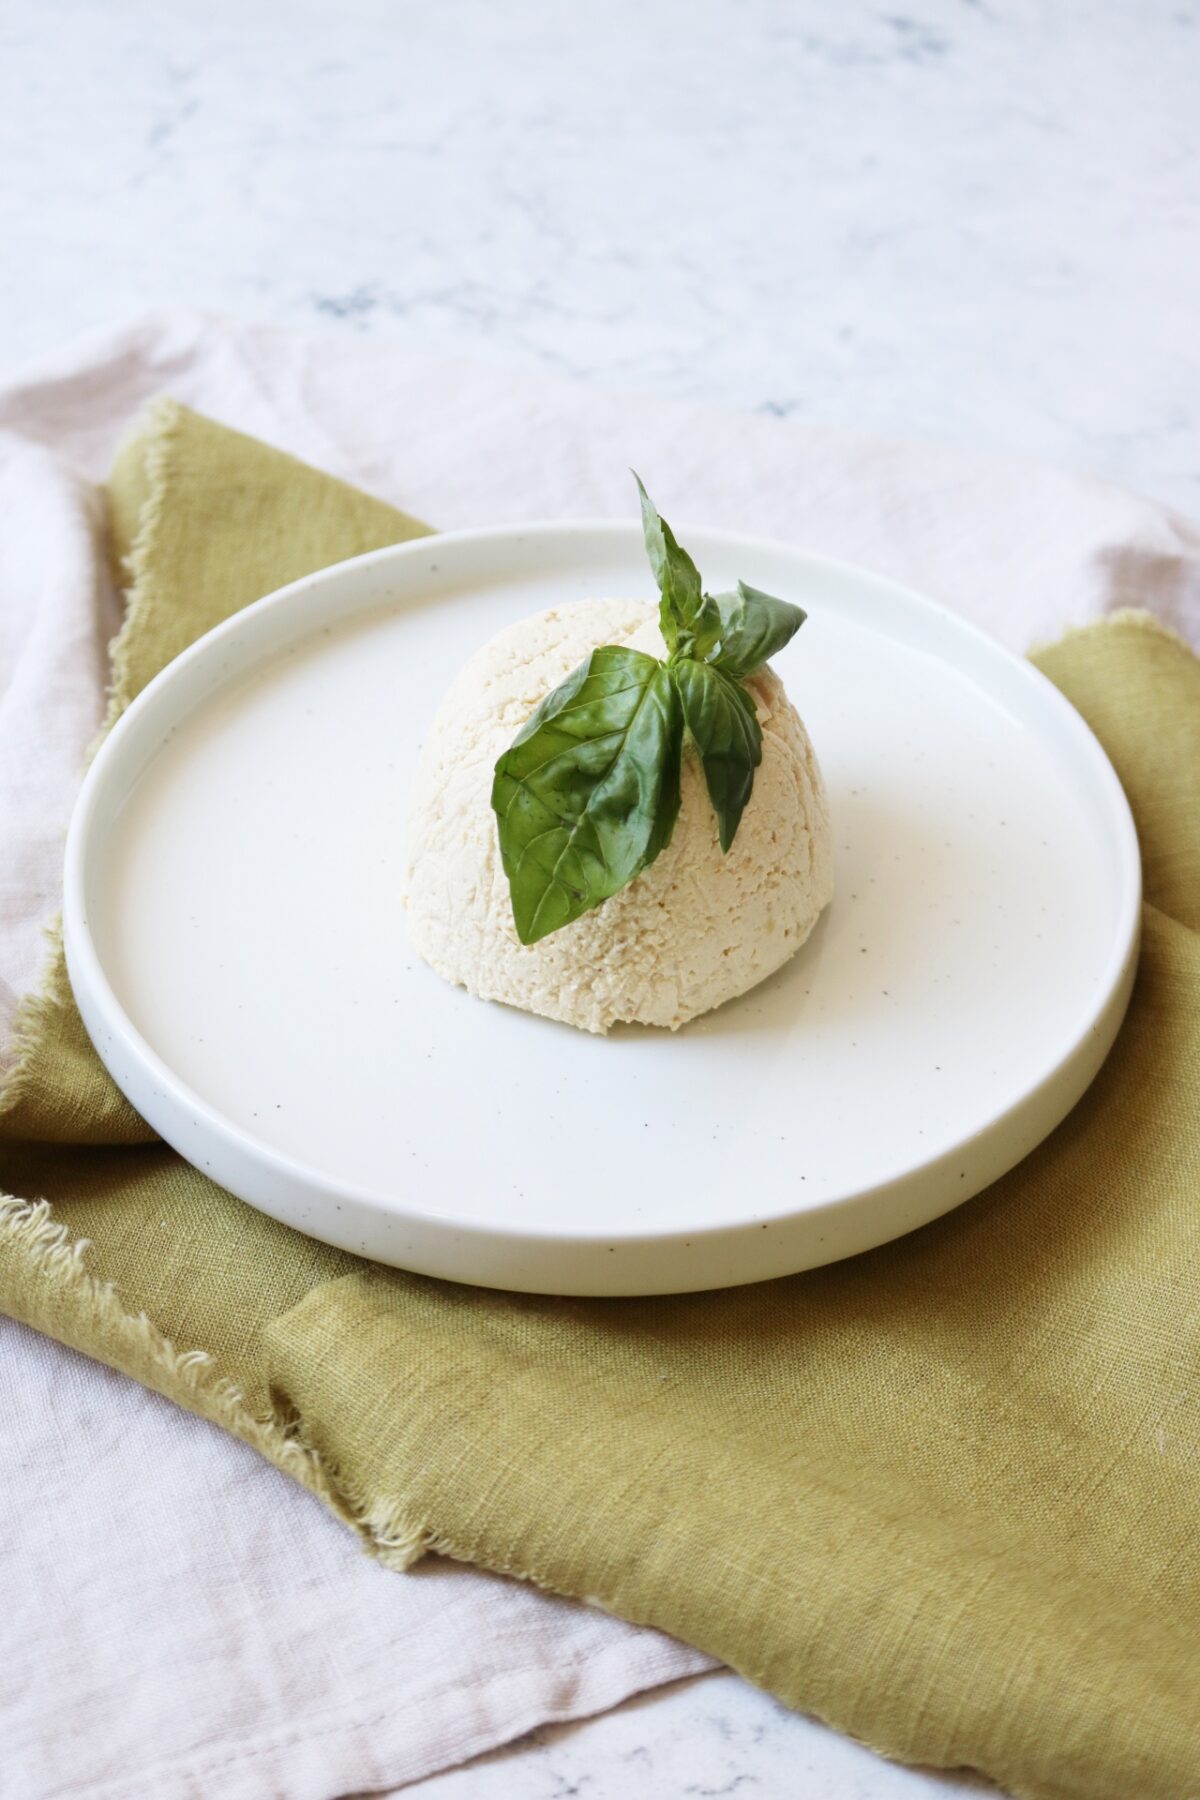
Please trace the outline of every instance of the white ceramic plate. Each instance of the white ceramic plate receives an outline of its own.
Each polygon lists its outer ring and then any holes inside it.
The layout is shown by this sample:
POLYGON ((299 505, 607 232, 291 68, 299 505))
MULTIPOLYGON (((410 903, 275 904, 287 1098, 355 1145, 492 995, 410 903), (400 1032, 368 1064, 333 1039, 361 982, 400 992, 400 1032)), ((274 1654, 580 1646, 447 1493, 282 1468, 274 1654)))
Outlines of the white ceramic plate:
POLYGON ((419 744, 446 685, 470 653, 505 624, 551 604, 597 595, 654 595, 637 527, 588 523, 447 534, 366 556, 299 582, 250 607, 176 659, 124 715, 90 768, 69 836, 65 902, 67 961, 80 1009, 103 1061, 135 1106, 178 1151, 239 1196, 301 1230, 381 1261, 468 1282, 539 1291, 627 1295, 749 1282, 844 1257, 903 1233, 973 1195, 1030 1151, 1075 1103, 1107 1054, 1128 1000, 1136 949, 1140 880, 1134 826, 1115 774, 1082 720, 1044 677, 950 614, 891 582, 775 544, 688 528, 681 534, 713 589, 744 579, 806 605, 810 620, 776 664, 809 727, 827 779, 837 840, 837 897, 807 946, 769 983, 675 1034, 626 1026, 604 1040, 472 998, 445 984, 409 952, 399 898, 408 788, 419 744))

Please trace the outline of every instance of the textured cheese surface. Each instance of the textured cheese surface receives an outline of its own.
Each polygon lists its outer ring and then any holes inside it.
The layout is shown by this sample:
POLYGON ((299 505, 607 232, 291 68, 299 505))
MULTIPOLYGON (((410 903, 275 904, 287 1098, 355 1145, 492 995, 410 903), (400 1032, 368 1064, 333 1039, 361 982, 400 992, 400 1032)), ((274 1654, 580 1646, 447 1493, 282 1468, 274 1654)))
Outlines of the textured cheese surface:
POLYGON ((769 667, 749 681, 763 731, 763 759, 734 843, 723 856, 697 753, 688 742, 683 760, 681 809, 670 845, 631 885, 576 921, 528 948, 516 936, 490 796, 495 762, 543 697, 599 645, 609 643, 664 654, 655 608, 641 602, 599 599, 551 610, 509 627, 472 657, 447 692, 421 753, 409 818, 406 900, 408 932, 413 948, 442 976, 476 994, 602 1034, 619 1021, 675 1028, 751 988, 781 966, 804 942, 833 892, 832 842, 825 790, 807 731, 769 667))

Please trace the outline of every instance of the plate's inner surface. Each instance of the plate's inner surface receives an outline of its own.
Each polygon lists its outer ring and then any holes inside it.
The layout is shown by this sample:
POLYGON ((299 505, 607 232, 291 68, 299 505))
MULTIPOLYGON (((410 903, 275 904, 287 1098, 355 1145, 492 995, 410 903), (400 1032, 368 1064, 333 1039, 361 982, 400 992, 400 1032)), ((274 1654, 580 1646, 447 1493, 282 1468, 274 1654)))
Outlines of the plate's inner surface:
MULTIPOLYGON (((979 1129, 1048 1067, 1093 1000, 1113 943, 1117 910, 1114 854, 1062 746, 938 656, 858 613, 836 582, 776 588, 810 607, 810 620, 777 665, 810 729, 828 784, 838 852, 836 900, 807 946, 769 983, 674 1035, 628 1027, 601 1041, 449 988, 408 951, 401 901, 407 793, 420 740, 449 678, 479 644, 512 619, 555 602, 605 593, 651 594, 643 565, 615 543, 582 574, 567 561, 510 581, 478 580, 351 617, 233 681, 181 724, 135 785, 93 875, 90 922, 116 996, 156 1053, 203 1098, 254 1137, 335 1178, 448 1215, 611 1236, 786 1212, 889 1179, 979 1129)), ((728 586, 737 574, 770 587, 772 570, 721 565, 702 562, 709 586, 728 586)))

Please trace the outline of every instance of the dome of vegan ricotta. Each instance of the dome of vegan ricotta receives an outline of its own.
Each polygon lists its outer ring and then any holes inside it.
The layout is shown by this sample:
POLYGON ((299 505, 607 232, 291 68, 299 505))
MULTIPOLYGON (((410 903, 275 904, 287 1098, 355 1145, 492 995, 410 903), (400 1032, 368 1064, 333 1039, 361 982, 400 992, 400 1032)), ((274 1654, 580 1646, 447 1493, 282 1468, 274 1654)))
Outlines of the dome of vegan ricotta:
POLYGON ((475 994, 601 1034, 620 1021, 676 1028, 754 987, 786 962, 808 937, 833 891, 833 852, 825 788, 805 727, 769 665, 747 679, 763 733, 762 759, 740 827, 727 853, 719 848, 717 823, 694 746, 684 747, 681 808, 670 843, 629 885, 578 919, 529 946, 518 939, 491 803, 494 764, 545 696, 602 643, 664 654, 656 609, 642 602, 598 599, 550 610, 506 629, 472 658, 447 691, 423 748, 410 804, 406 898, 408 935, 415 950, 441 976, 475 994))

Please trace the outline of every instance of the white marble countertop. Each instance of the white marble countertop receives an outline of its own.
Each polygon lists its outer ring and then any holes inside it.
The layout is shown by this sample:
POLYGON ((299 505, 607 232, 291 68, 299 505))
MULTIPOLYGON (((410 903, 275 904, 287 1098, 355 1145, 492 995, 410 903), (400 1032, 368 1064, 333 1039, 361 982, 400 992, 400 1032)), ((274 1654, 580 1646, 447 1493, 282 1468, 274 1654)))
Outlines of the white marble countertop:
MULTIPOLYGON (((927 0, 857 9, 832 0, 610 0, 591 14, 546 0, 458 0, 442 7, 399 0, 209 0, 165 8, 139 0, 47 0, 1 21, 0 354, 6 363, 151 305, 183 303, 460 353, 599 383, 893 433, 919 434, 1081 466, 1200 514, 1200 137, 1200 7, 1192 0, 927 0)), ((723 1675, 700 1678, 578 1726, 560 1728, 409 1790, 434 1800, 727 1794, 916 1800, 979 1792, 970 1781, 895 1769, 723 1675)))
POLYGON ((610 0, 590 13, 544 0, 457 0, 441 7, 400 0, 191 0, 166 8, 141 0, 47 0, 1 21, 0 355, 6 362, 157 303, 178 302, 442 348, 595 381, 887 432, 924 434, 1086 467, 1200 514, 1200 144, 1194 118, 1200 75, 1200 6, 1184 0, 929 0, 848 8, 842 0, 610 0))

